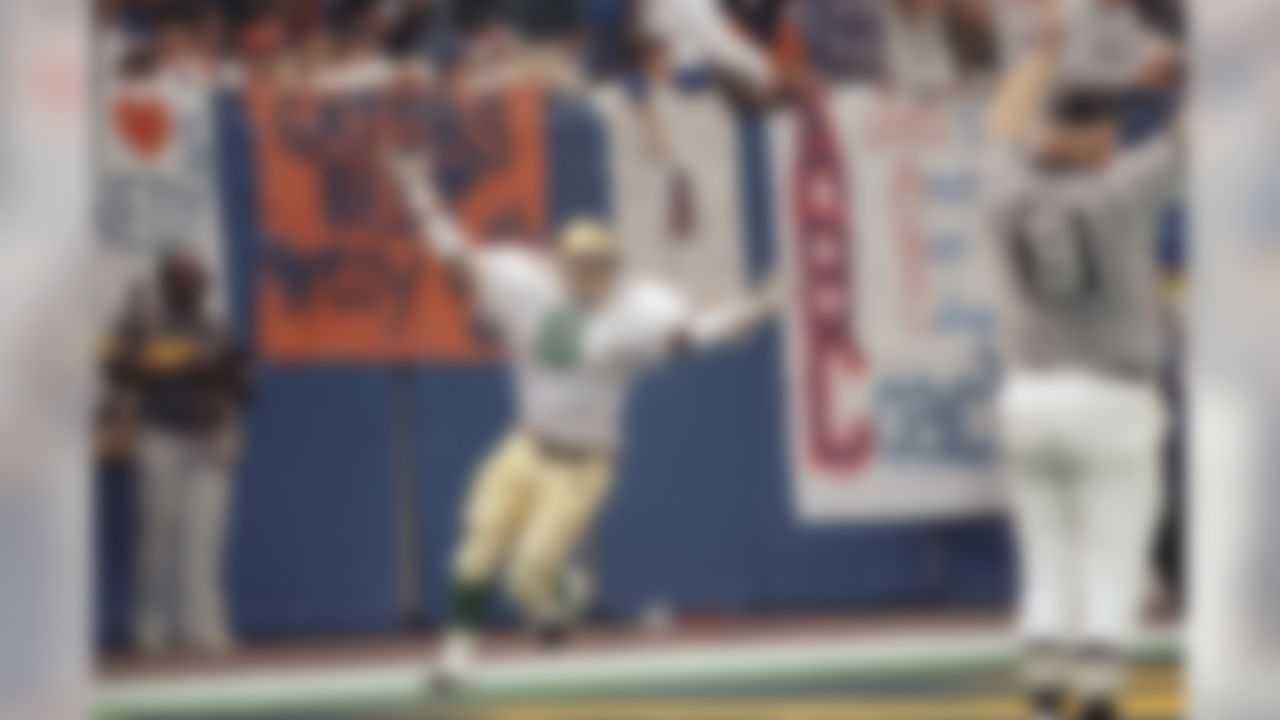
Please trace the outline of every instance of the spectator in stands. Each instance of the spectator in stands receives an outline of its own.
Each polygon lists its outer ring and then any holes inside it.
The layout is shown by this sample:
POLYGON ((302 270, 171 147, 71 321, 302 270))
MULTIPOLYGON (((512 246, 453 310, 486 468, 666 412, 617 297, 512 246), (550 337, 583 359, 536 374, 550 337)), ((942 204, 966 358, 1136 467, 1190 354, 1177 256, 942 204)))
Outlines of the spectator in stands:
POLYGON ((512 84, 520 75, 520 40, 513 18, 509 0, 468 0, 460 3, 455 0, 449 4, 449 20, 452 37, 450 64, 455 76, 465 80, 465 86, 473 91, 482 92, 512 84))
POLYGON ((965 83, 983 85, 993 77, 998 67, 998 48, 993 11, 990 0, 951 0, 947 6, 947 39, 956 68, 965 83))
POLYGON ((226 616, 222 570, 232 486, 232 473, 239 456, 239 418, 250 388, 249 363, 223 324, 213 318, 206 304, 208 276, 203 266, 192 253, 179 249, 162 258, 157 279, 159 302, 136 302, 108 345, 105 358, 115 398, 136 408, 139 521, 138 571, 133 630, 136 647, 148 654, 164 652, 178 643, 204 653, 225 653, 233 647, 226 616))
POLYGON ((521 77, 543 87, 562 92, 577 92, 584 88, 585 75, 582 57, 585 32, 585 19, 583 3, 558 0, 510 0, 509 16, 512 27, 520 39, 521 77))
POLYGON ((885 79, 886 43, 882 0, 804 0, 797 5, 797 22, 805 40, 809 62, 822 77, 836 81, 878 83, 885 79))
POLYGON ((403 60, 421 56, 429 51, 432 39, 439 32, 443 22, 443 14, 437 0, 406 0, 398 15, 389 22, 385 36, 385 49, 392 57, 403 60))
POLYGON ((102 26, 110 28, 131 39, 148 35, 154 32, 153 24, 158 15, 156 2, 140 0, 103 0, 96 5, 97 22, 102 26))
POLYGON ((585 15, 589 38, 589 61, 597 78, 622 77, 630 82, 636 112, 654 161, 668 165, 674 162, 668 140, 671 134, 659 103, 653 101, 654 90, 675 86, 688 90, 708 89, 722 92, 736 103, 752 107, 766 107, 791 100, 805 91, 807 81, 801 69, 777 66, 762 42, 777 29, 778 15, 766 12, 758 16, 740 18, 755 21, 743 25, 716 0, 590 0, 585 15))
POLYGON ((947 13, 943 0, 890 0, 886 8, 886 21, 888 44, 888 81, 895 92, 917 99, 930 99, 945 95, 957 86, 959 71, 949 43, 947 13))
POLYGON ((288 48, 288 19, 282 12, 274 11, 248 15, 236 21, 232 26, 231 35, 234 39, 235 65, 252 75, 270 75, 280 70, 280 61, 286 57, 288 48))
POLYGON ((754 105, 766 105, 786 99, 802 89, 803 81, 776 68, 766 50, 735 25, 732 17, 724 12, 715 0, 645 0, 630 10, 631 31, 649 76, 680 80, 701 76, 712 78, 736 97, 754 105))
POLYGON ((563 41, 579 34, 582 29, 583 17, 581 3, 561 0, 508 0, 510 6, 509 16, 513 25, 525 39, 536 42, 553 41, 563 41))
POLYGON ((1061 78, 1066 84, 1124 91, 1140 85, 1167 88, 1176 78, 1177 54, 1168 31, 1160 25, 1169 5, 1163 1, 1152 4, 1144 0, 999 0, 997 7, 1001 28, 1002 62, 1006 65, 1016 64, 1035 43, 1050 13, 1061 13, 1064 23, 1071 29, 1069 45, 1063 49, 1061 78))
POLYGON ((226 40, 228 28, 227 21, 222 9, 217 4, 209 4, 198 9, 192 18, 196 44, 201 55, 211 66, 224 59, 227 48, 226 40))
POLYGON ((586 0, 584 8, 584 27, 587 39, 585 57, 588 69, 593 78, 599 80, 609 80, 641 68, 645 49, 639 34, 633 30, 638 24, 636 20, 637 8, 631 0, 586 0))
POLYGON ((1073 36, 1080 39, 1066 48, 1065 79, 1078 84, 1119 88, 1127 87, 1153 76, 1153 65, 1164 63, 1170 50, 1169 46, 1144 19, 1135 0, 1072 0, 1066 4, 1067 20, 1073 29, 1073 36))
POLYGON ((486 32, 509 21, 508 0, 451 0, 450 7, 451 19, 458 31, 466 36, 486 32))
POLYGON ((774 47, 778 41, 784 24, 784 17, 788 4, 788 0, 723 0, 724 7, 740 28, 745 32, 761 47, 774 47))
POLYGON ((380 5, 370 0, 343 0, 335 5, 329 20, 331 29, 336 40, 334 63, 326 77, 330 83, 329 87, 338 91, 379 85, 388 82, 392 75, 392 67, 385 45, 390 26, 389 18, 380 5))
POLYGON ((1182 38, 1185 33, 1186 10, 1182 0, 1136 0, 1137 9, 1142 17, 1149 25, 1170 38, 1182 38))
POLYGON ((326 21, 304 28, 297 32, 290 55, 290 68, 294 80, 313 87, 318 81, 319 77, 337 61, 337 41, 326 21))
POLYGON ((154 43, 160 64, 179 81, 190 80, 196 81, 211 77, 215 69, 216 56, 210 54, 201 33, 201 18, 195 7, 188 10, 173 10, 159 17, 156 21, 154 43))

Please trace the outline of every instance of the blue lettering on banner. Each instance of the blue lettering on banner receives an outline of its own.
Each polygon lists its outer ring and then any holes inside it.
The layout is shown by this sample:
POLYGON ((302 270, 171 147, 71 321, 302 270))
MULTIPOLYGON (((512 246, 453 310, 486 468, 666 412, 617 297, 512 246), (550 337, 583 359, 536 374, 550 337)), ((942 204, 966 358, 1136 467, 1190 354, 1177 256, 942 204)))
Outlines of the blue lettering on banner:
POLYGON ((967 168, 961 170, 948 172, 940 171, 928 173, 925 177, 925 191, 928 198, 942 205, 950 205, 964 207, 972 207, 979 202, 978 193, 978 181, 973 172, 967 168))
POLYGON ((988 347, 978 349, 971 373, 957 380, 945 381, 921 375, 904 375, 883 379, 877 386, 875 404, 881 456, 888 461, 986 467, 995 458, 995 445, 990 432, 980 424, 985 411, 989 409, 998 377, 995 353, 988 347))
POLYGON ((271 248, 265 258, 266 268, 280 281, 289 304, 300 311, 321 296, 335 308, 351 310, 384 305, 389 299, 394 311, 387 317, 392 329, 399 327, 407 320, 413 300, 423 279, 425 261, 414 256, 407 264, 396 262, 384 253, 356 248, 331 245, 331 249, 306 255, 284 252, 271 248))

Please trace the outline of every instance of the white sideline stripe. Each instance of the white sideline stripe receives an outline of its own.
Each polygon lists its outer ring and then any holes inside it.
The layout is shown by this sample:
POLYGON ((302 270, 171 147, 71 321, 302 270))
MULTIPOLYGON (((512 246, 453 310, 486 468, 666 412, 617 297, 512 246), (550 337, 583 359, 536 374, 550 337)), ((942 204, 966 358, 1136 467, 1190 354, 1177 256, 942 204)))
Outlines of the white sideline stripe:
MULTIPOLYGON (((1015 645, 1004 632, 950 632, 914 637, 859 638, 855 636, 820 640, 735 642, 712 647, 593 652, 554 657, 541 656, 485 661, 478 666, 473 686, 481 693, 565 686, 579 687, 613 683, 645 683, 715 679, 760 673, 783 674, 790 670, 811 671, 827 668, 853 672, 921 665, 992 661, 1012 657, 1015 645)), ((100 712, 153 712, 158 710, 215 707, 243 707, 297 703, 316 705, 355 699, 397 700, 422 694, 427 665, 425 661, 367 664, 300 671, 246 671, 209 677, 109 681, 98 688, 97 699, 100 712)), ((1140 645, 1144 652, 1162 652, 1178 648, 1180 632, 1168 629, 1149 633, 1140 645)))

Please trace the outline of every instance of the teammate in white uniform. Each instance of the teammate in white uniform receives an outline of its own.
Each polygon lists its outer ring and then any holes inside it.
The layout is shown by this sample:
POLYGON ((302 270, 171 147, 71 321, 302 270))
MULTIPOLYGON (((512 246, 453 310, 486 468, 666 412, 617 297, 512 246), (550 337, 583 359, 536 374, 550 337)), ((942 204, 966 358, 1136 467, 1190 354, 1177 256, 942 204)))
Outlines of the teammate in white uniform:
POLYGON ((569 578, 567 564, 608 497, 621 438, 624 406, 633 381, 641 371, 688 351, 720 345, 740 338, 770 318, 780 297, 778 283, 769 283, 761 293, 716 308, 694 311, 674 288, 661 281, 625 275, 612 234, 604 226, 586 220, 569 224, 552 252, 541 252, 529 244, 472 244, 463 235, 427 181, 428 165, 423 158, 403 157, 392 162, 393 171, 431 248, 469 289, 483 317, 498 331, 515 371, 519 413, 513 429, 488 458, 473 481, 466 504, 463 536, 456 550, 451 625, 436 681, 450 687, 465 680, 473 663, 474 639, 493 580, 506 567, 511 593, 528 620, 545 640, 558 641, 572 622, 582 600, 569 578))
POLYGON ((1006 81, 993 113, 997 142, 987 188, 993 231, 1007 279, 1006 353, 1009 371, 999 404, 1021 565, 1020 630, 1026 649, 1026 679, 1037 719, 1061 718, 1068 689, 1077 691, 1087 720, 1112 720, 1123 681, 1124 661, 1138 623, 1143 584, 1162 497, 1158 456, 1166 421, 1158 383, 1163 357, 1155 246, 1159 217, 1177 192, 1183 152, 1180 127, 1129 151, 1118 151, 1118 121, 1109 94, 1064 88, 1056 84, 1062 31, 1045 38, 1040 51, 1006 81))

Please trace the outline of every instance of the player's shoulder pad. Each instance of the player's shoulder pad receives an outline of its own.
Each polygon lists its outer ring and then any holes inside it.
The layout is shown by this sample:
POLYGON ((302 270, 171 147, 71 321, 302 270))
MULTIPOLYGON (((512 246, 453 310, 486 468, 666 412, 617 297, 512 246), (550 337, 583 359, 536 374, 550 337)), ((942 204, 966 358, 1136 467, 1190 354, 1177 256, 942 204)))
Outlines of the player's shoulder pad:
POLYGON ((627 290, 629 307, 640 313, 651 316, 661 316, 665 317, 681 315, 687 311, 688 303, 683 294, 672 284, 656 278, 641 277, 630 280, 627 290))
POLYGON ((477 254, 478 259, 488 273, 508 277, 514 275, 519 277, 540 276, 548 273, 552 270, 549 260, 544 253, 528 243, 515 240, 498 240, 485 243, 477 254))
POLYGON ((513 239, 497 239, 487 241, 480 247, 480 252, 489 261, 501 264, 543 264, 546 260, 543 253, 529 243, 513 239))

